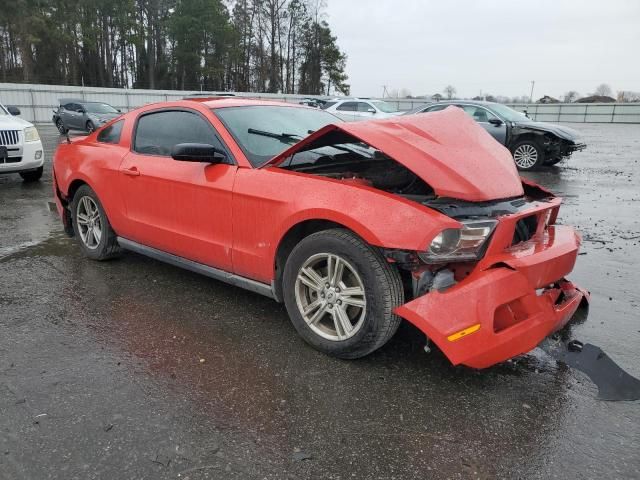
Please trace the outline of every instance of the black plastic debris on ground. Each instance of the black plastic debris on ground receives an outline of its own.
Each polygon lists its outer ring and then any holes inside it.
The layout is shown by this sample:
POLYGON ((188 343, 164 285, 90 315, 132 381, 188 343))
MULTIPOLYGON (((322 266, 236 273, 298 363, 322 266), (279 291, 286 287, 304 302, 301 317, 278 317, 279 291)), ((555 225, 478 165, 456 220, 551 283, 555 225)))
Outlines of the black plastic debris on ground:
POLYGON ((640 399, 640 380, 632 376, 625 371, 600 348, 588 343, 584 344, 574 340, 567 342, 552 339, 548 339, 540 345, 541 349, 558 361, 585 373, 598 388, 598 398, 607 401, 631 401, 640 399))

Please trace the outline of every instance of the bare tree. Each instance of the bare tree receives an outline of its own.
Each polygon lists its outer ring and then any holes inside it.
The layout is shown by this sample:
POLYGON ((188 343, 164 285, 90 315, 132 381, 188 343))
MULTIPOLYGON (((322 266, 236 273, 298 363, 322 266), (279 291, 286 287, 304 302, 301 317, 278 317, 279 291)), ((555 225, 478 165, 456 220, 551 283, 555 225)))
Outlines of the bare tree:
POLYGON ((441 101, 443 98, 443 96, 441 94, 437 93, 433 95, 432 94, 431 99, 437 102, 441 101))
POLYGON ((607 84, 602 83, 598 86, 595 91, 594 94, 600 96, 607 96, 611 97, 612 95, 612 91, 611 87, 607 84))
POLYGON ((640 102, 640 92, 628 91, 619 91, 617 95, 617 98, 618 102, 640 102))
POLYGON ((563 98, 563 102, 566 103, 572 103, 579 98, 579 93, 576 91, 572 90, 565 93, 563 98))
POLYGON ((446 86, 443 91, 446 95, 448 99, 452 99, 455 96, 456 92, 456 88, 451 85, 446 86))

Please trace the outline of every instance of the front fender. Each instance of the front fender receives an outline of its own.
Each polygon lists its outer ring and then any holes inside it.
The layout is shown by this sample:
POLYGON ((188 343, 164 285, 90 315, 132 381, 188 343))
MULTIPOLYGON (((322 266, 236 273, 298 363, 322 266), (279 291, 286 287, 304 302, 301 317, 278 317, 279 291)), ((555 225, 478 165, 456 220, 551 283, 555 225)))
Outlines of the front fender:
POLYGON ((251 273, 257 273, 257 279, 268 282, 274 279, 273 265, 278 246, 288 231, 299 223, 310 220, 326 220, 342 225, 356 233, 371 245, 394 249, 415 250, 424 250, 433 238, 443 229, 460 227, 457 221, 419 204, 370 187, 346 184, 337 180, 283 170, 276 167, 262 169, 239 169, 234 187, 234 209, 233 220, 234 242, 233 262, 235 273, 254 277, 251 273))

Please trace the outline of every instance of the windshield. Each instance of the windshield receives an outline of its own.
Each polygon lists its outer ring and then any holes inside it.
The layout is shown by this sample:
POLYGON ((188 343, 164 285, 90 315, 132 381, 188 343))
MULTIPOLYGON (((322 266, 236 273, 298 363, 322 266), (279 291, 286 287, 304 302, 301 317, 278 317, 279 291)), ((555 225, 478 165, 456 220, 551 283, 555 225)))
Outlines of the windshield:
POLYGON ((115 114, 119 113, 115 108, 107 104, 103 103, 87 103, 83 105, 85 109, 88 113, 107 114, 115 114))
POLYGON ((386 102, 382 101, 372 101, 371 103, 379 110, 382 112, 387 113, 393 113, 398 111, 398 109, 394 107, 390 104, 386 102))
POLYGON ((531 121, 526 115, 511 108, 501 104, 493 104, 489 107, 504 120, 509 121, 520 122, 525 121, 531 121))
POLYGON ((341 120, 329 113, 315 109, 281 106, 246 106, 238 107, 217 108, 213 110, 215 114, 223 123, 232 135, 248 159, 254 167, 258 167, 315 131, 327 125, 341 122, 341 120))
POLYGON ((8 113, 4 106, 0 104, 0 116, 7 115, 8 115, 8 113))

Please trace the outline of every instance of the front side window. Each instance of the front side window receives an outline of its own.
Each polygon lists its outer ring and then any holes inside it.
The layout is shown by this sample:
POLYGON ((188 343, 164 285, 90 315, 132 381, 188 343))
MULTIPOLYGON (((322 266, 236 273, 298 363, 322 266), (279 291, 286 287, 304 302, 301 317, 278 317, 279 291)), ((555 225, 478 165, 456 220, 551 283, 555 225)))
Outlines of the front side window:
POLYGON ((511 108, 505 105, 499 104, 492 104, 491 106, 492 110, 504 120, 508 121, 519 122, 529 122, 532 120, 526 116, 526 115, 511 108))
POLYGON ((225 151, 221 141, 217 138, 214 128, 203 118, 195 112, 187 111, 161 111, 144 114, 139 117, 135 131, 135 136, 132 149, 138 153, 150 155, 170 156, 173 146, 182 143, 191 143, 208 144, 225 151))
POLYGON ((358 106, 357 102, 344 102, 336 108, 336 110, 341 111, 357 111, 358 106))
POLYGON ((122 128, 124 123, 123 119, 119 121, 114 123, 101 130, 97 137, 97 141, 101 143, 115 144, 119 144, 122 128))
POLYGON ((361 112, 368 112, 371 110, 375 110, 370 104, 363 102, 358 102, 358 111, 361 112))
POLYGON ((477 122, 482 123, 488 123, 492 119, 496 119, 497 117, 483 107, 472 105, 460 105, 460 107, 477 122))
POLYGON ((393 107, 392 105, 384 101, 372 101, 372 104, 380 111, 386 113, 393 113, 397 111, 398 109, 393 107))
POLYGON ((316 109, 282 106, 246 106, 242 107, 228 107, 214 109, 214 113, 220 119, 252 165, 258 167, 315 131, 327 125, 343 122, 338 118, 327 112, 316 109))

